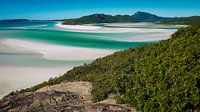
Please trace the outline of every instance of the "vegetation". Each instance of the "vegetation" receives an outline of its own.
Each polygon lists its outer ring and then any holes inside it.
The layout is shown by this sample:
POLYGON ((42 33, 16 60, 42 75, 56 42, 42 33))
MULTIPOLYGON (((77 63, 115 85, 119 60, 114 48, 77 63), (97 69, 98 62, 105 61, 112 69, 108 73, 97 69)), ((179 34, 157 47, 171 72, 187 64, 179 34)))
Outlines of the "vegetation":
POLYGON ((63 76, 55 78, 43 83, 28 89, 25 91, 34 91, 44 86, 58 84, 63 81, 68 81, 77 80, 88 81, 92 82, 94 87, 92 91, 93 99, 95 101, 99 101, 104 99, 111 93, 115 93, 117 97, 118 103, 126 103, 140 111, 146 111, 144 112, 155 111, 171 111, 175 112, 186 111, 191 111, 198 110, 200 106, 200 38, 200 25, 192 26, 178 30, 175 34, 173 34, 171 39, 159 42, 161 43, 142 46, 142 47, 133 48, 123 51, 117 52, 109 56, 96 60, 92 63, 87 65, 76 67, 72 70, 64 74, 63 76))
POLYGON ((82 24, 99 23, 117 23, 122 22, 120 23, 127 22, 151 22, 162 21, 171 20, 171 18, 167 18, 156 16, 156 15, 144 12, 139 12, 135 13, 136 14, 129 16, 131 15, 116 15, 116 16, 101 14, 95 14, 87 16, 82 17, 77 19, 70 19, 64 20, 63 24, 68 24, 72 25, 77 24, 82 24))
POLYGON ((158 23, 165 24, 176 24, 174 25, 178 24, 183 25, 189 25, 187 24, 193 25, 200 24, 200 16, 190 16, 192 17, 187 17, 177 18, 171 19, 173 20, 163 21, 162 21, 158 23))
POLYGON ((151 22, 166 21, 174 19, 172 18, 164 17, 160 17, 156 15, 144 12, 139 12, 141 11, 137 12, 132 16, 136 21, 137 22, 151 22))
POLYGON ((116 15, 116 16, 101 14, 95 14, 87 16, 82 17, 77 19, 70 19, 64 20, 63 24, 68 24, 72 25, 81 24, 100 23, 117 23, 122 22, 120 23, 133 22, 153 22, 161 24, 175 24, 186 25, 190 24, 191 25, 200 24, 200 16, 183 17, 177 18, 178 17, 173 18, 165 17, 160 17, 156 15, 144 12, 136 12, 135 14, 130 16, 131 15, 116 15))
POLYGON ((85 16, 78 19, 71 19, 65 20, 63 24, 83 24, 98 23, 108 23, 123 22, 133 22, 133 18, 131 16, 127 15, 118 15, 114 16, 102 14, 92 14, 94 15, 85 16))

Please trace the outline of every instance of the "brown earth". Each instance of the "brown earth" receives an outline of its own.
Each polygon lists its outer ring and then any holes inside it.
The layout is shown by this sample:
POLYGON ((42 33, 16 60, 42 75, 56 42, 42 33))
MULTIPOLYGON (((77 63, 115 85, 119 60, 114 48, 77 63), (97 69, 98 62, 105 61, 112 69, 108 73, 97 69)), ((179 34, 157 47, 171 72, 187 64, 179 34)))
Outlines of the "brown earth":
POLYGON ((92 84, 89 82, 79 82, 75 81, 73 82, 68 82, 46 87, 40 89, 35 92, 22 92, 10 94, 2 99, 1 101, 0 99, 0 112, 134 112, 135 110, 130 109, 121 105, 117 105, 113 95, 111 95, 105 100, 100 102, 94 103, 92 103, 92 95, 91 97, 92 84))

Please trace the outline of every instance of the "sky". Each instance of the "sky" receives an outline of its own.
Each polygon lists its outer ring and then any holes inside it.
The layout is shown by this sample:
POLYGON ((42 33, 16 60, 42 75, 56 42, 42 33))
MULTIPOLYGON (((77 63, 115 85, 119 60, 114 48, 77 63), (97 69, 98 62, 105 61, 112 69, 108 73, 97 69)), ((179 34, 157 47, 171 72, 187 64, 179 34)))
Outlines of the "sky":
POLYGON ((200 0, 0 0, 0 20, 5 19, 17 19, 21 18, 28 19, 40 20, 51 19, 58 19, 75 18, 80 17, 86 15, 97 13, 102 13, 114 15, 121 14, 127 14, 132 15, 136 12, 138 11, 142 11, 152 13, 160 16, 167 17, 178 17, 187 16, 200 15, 200 0))

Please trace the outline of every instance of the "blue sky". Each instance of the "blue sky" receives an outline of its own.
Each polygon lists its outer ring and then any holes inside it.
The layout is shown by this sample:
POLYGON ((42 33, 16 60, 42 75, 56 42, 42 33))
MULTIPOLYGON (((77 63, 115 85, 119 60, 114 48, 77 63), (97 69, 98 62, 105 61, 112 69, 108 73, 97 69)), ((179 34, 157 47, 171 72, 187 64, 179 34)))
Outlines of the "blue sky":
POLYGON ((55 19, 74 18, 79 17, 85 15, 96 13, 103 13, 115 15, 118 14, 129 14, 131 15, 138 11, 143 11, 152 13, 156 14, 160 16, 172 17, 177 16, 175 17, 185 16, 200 15, 200 0, 0 0, 0 19, 12 19, 16 18, 39 19, 55 19))

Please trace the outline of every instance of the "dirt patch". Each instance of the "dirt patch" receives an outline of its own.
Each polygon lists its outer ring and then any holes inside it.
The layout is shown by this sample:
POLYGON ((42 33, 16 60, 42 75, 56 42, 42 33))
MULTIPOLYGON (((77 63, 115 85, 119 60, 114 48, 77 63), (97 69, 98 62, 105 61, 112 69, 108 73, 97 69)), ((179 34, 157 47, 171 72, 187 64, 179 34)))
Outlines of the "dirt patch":
POLYGON ((88 103, 92 103, 91 90, 92 92, 92 84, 89 82, 77 81, 73 81, 75 82, 71 82, 63 83, 51 86, 44 87, 40 89, 37 91, 35 92, 41 92, 54 91, 52 90, 56 91, 65 92, 67 91, 72 92, 76 94, 77 94, 83 98, 83 100, 87 102, 88 103))

